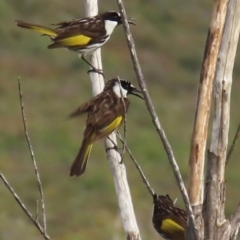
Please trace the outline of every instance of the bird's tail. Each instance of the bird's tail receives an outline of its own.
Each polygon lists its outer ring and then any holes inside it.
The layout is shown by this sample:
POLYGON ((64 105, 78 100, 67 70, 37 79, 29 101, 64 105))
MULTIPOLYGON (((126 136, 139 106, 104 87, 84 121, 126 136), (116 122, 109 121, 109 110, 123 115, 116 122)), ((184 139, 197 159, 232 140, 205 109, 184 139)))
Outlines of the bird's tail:
POLYGON ((24 28, 27 28, 48 36, 53 38, 57 36, 57 34, 55 30, 50 28, 35 24, 27 23, 23 21, 19 20, 16 20, 17 26, 24 28))
POLYGON ((76 158, 71 167, 70 174, 70 176, 80 176, 85 172, 90 153, 92 148, 92 143, 88 140, 90 139, 83 139, 82 145, 76 158))

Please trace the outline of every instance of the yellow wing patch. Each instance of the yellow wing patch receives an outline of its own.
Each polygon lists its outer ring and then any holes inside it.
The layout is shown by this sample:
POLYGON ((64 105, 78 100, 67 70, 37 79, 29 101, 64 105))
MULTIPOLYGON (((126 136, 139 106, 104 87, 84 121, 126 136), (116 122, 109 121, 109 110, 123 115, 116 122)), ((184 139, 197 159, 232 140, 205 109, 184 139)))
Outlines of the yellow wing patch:
POLYGON ((115 129, 119 127, 122 122, 123 118, 124 117, 120 116, 116 118, 110 123, 110 124, 101 130, 102 133, 107 135, 108 134, 115 130, 115 129))
POLYGON ((59 43, 61 43, 63 45, 71 47, 72 46, 82 45, 86 45, 91 39, 92 38, 82 35, 78 35, 76 36, 68 37, 59 41, 59 43))
POLYGON ((170 219, 166 219, 162 221, 162 224, 161 229, 166 232, 171 232, 180 231, 184 232, 184 228, 182 227, 178 224, 172 220, 170 219))

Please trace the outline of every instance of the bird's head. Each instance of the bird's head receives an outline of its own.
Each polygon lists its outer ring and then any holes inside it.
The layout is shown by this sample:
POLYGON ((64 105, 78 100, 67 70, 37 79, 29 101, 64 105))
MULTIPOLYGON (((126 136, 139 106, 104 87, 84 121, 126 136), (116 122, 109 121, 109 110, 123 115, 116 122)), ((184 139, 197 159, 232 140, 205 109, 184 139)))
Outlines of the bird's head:
POLYGON ((160 195, 154 194, 154 198, 153 196, 155 206, 157 206, 161 208, 166 208, 170 206, 174 206, 172 199, 168 196, 170 195, 160 195))
MULTIPOLYGON (((102 17, 105 19, 103 20, 113 21, 111 22, 116 22, 118 26, 119 25, 123 23, 122 20, 120 13, 113 11, 108 11, 110 12, 106 12, 102 14, 102 17)), ((135 25, 134 20, 133 18, 128 18, 128 23, 134 25, 135 25)))
POLYGON ((114 92, 118 97, 122 97, 127 98, 127 95, 130 94, 134 95, 142 99, 144 99, 143 97, 137 94, 137 93, 141 93, 143 92, 139 90, 135 87, 133 85, 131 82, 121 79, 111 79, 113 80, 109 80, 106 84, 105 89, 112 89, 114 92))

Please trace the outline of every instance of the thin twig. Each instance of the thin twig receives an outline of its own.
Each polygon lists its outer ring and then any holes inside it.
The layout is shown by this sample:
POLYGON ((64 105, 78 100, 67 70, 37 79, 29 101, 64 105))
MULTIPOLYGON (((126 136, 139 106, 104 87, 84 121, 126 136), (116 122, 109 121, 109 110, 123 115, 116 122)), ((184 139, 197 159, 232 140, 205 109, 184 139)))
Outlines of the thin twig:
POLYGON ((239 226, 233 234, 231 238, 233 239, 231 240, 237 240, 239 230, 239 226))
POLYGON ((35 220, 31 213, 28 210, 17 194, 8 182, 7 180, 2 173, 0 173, 0 177, 3 181, 5 185, 10 192, 13 196, 18 204, 19 204, 22 209, 32 222, 37 228, 40 232, 44 238, 44 239, 49 240, 50 240, 50 238, 41 226, 37 220, 35 220))
POLYGON ((39 218, 39 203, 38 199, 36 200, 37 204, 37 208, 36 217, 35 218, 37 222, 39 218))
MULTIPOLYGON (((124 111, 123 120, 124 118, 123 122, 124 120, 123 124, 124 122, 124 129, 123 142, 123 146, 120 156, 121 154, 121 158, 123 161, 123 155, 125 151, 126 143, 127 126, 127 119, 126 108, 124 100, 123 91, 122 93, 122 88, 120 88, 121 96, 121 100, 123 105, 124 111)), ((118 75, 118 81, 121 87, 120 79, 118 75)))
POLYGON ((235 240, 237 237, 239 229, 240 223, 240 202, 239 202, 237 207, 234 213, 230 218, 231 228, 232 234, 231 232, 232 237, 233 238, 230 238, 235 240))
POLYGON ((196 239, 198 239, 197 231, 195 225, 195 220, 191 206, 189 200, 188 194, 181 175, 179 169, 178 165, 175 159, 173 151, 169 142, 161 125, 153 105, 149 94, 146 85, 142 71, 138 60, 134 42, 130 29, 128 22, 126 12, 122 0, 117 0, 121 15, 123 19, 123 24, 126 36, 127 42, 131 56, 134 67, 135 72, 141 89, 143 93, 146 105, 151 116, 154 124, 157 130, 159 136, 162 142, 173 170, 176 180, 183 198, 192 228, 196 239))
POLYGON ((124 140, 123 140, 119 132, 118 133, 117 135, 118 137, 122 143, 125 143, 125 147, 127 151, 128 152, 130 157, 133 161, 136 167, 140 174, 143 181, 152 197, 153 197, 155 193, 153 189, 150 185, 150 184, 144 174, 140 166, 135 158, 131 152, 124 138, 124 140))
POLYGON ((238 139, 240 134, 240 122, 237 129, 237 130, 234 137, 233 141, 229 150, 227 154, 226 162, 226 166, 227 165, 233 152, 238 139))
POLYGON ((34 170, 36 175, 38 187, 40 195, 42 212, 43 218, 43 227, 45 234, 46 232, 46 213, 45 208, 44 197, 43 193, 42 186, 38 169, 34 154, 30 139, 27 128, 27 122, 24 109, 23 97, 22 93, 20 77, 18 77, 18 83, 19 95, 21 107, 22 119, 23 119, 24 131, 27 142, 29 149, 32 161, 34 166, 34 170))

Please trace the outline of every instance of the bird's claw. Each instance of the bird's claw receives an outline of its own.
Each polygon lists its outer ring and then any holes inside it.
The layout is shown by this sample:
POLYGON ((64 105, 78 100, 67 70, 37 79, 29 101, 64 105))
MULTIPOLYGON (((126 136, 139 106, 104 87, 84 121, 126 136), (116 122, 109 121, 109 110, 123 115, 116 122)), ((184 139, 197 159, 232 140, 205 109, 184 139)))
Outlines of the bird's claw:
POLYGON ((88 74, 92 72, 94 73, 94 72, 99 74, 103 76, 104 79, 105 77, 103 73, 103 70, 94 68, 95 69, 91 69, 87 72, 88 74))
POLYGON ((107 147, 106 150, 106 152, 111 150, 115 150, 115 151, 119 152, 119 149, 116 145, 112 147, 107 147))

